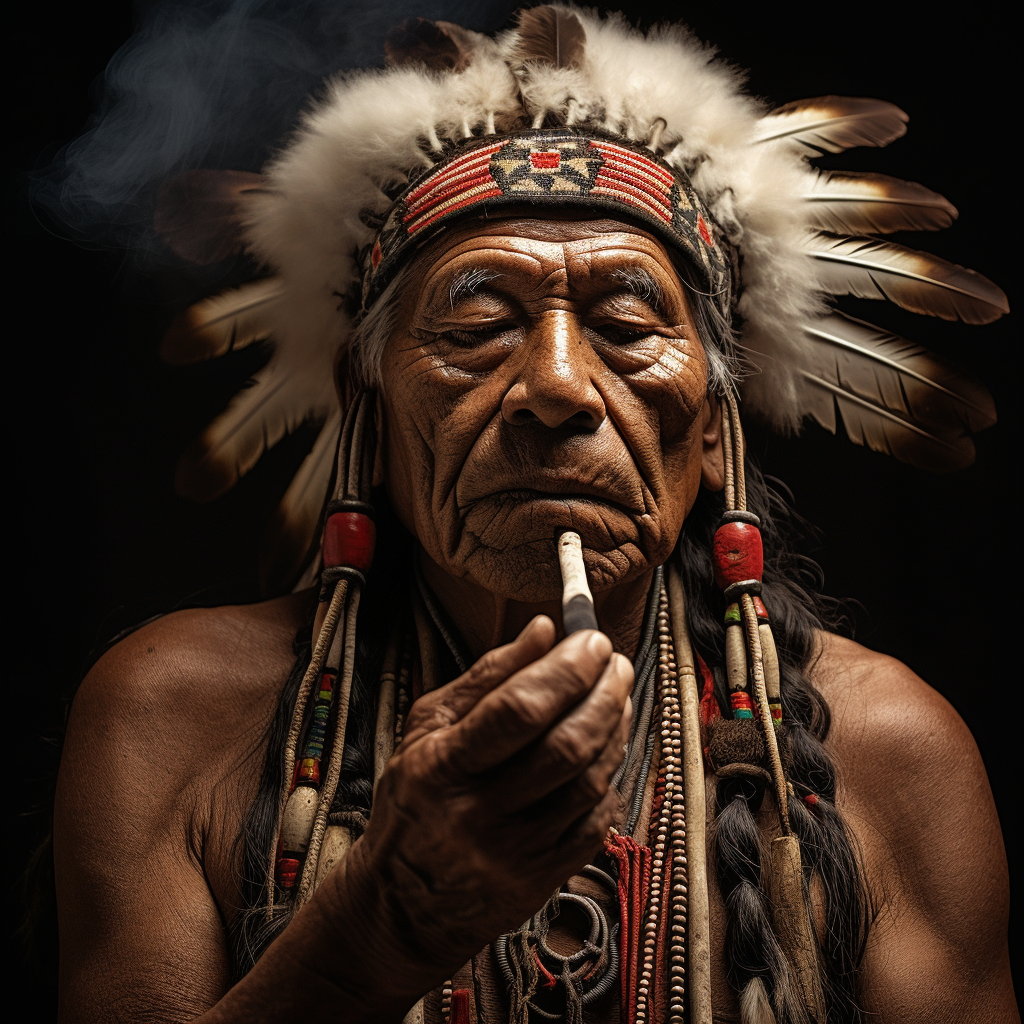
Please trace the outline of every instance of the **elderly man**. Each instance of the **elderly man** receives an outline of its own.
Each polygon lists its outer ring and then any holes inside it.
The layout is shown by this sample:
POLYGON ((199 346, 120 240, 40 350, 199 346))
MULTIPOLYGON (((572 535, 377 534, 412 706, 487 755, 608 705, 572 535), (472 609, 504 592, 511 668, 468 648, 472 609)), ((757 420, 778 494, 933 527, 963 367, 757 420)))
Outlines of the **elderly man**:
MULTIPOLYGON (((743 400, 777 422, 847 413, 851 399, 811 355, 771 335, 786 325, 877 354, 866 324, 821 317, 812 296, 827 287, 857 293, 858 281, 812 278, 803 261, 849 262, 844 238, 798 253, 809 218, 789 234, 801 195, 791 138, 851 120, 881 137, 899 130, 887 105, 799 110, 760 120, 727 75, 689 66, 695 51, 682 37, 643 42, 619 26, 561 9, 537 9, 497 45, 448 26, 416 26, 392 45, 393 73, 340 85, 241 206, 246 245, 280 275, 229 301, 231 336, 264 336, 239 310, 256 303, 270 319, 282 355, 246 401, 255 406, 281 392, 272 374, 292 373, 306 399, 327 352, 345 411, 330 488, 311 572, 317 586, 258 606, 175 613, 137 631, 98 663, 76 698, 62 770, 55 845, 62 913, 63 1014, 69 1019, 182 1019, 533 1020, 733 1020, 961 1019, 1004 1020, 1014 1013, 1004 936, 1005 864, 974 741, 949 707, 904 666, 825 633, 816 604, 792 581, 762 480, 744 457, 736 394, 735 312, 745 318, 743 344, 769 363, 743 400), (564 635, 555 533, 568 527, 579 537, 600 630, 564 635), (600 79, 601 60, 649 58, 648 89, 619 90, 600 79), (679 103, 655 90, 666 58, 679 73, 679 103), (702 876, 704 795, 716 825, 702 876)), ((938 458, 909 409, 890 447, 912 461, 938 458)), ((964 319, 987 320, 1002 300, 986 281, 953 301, 964 319)), ((240 425, 237 412, 206 439, 211 456, 240 425)), ((218 327, 203 309, 186 333, 198 345, 218 327)), ((942 202, 921 190, 915 202, 941 219, 942 202)), ((943 452, 963 441, 929 422, 943 452)), ((942 303, 923 285, 908 303, 942 303)), ((924 259, 890 246, 885 259, 924 259)), ((935 287, 935 263, 917 273, 935 287)))

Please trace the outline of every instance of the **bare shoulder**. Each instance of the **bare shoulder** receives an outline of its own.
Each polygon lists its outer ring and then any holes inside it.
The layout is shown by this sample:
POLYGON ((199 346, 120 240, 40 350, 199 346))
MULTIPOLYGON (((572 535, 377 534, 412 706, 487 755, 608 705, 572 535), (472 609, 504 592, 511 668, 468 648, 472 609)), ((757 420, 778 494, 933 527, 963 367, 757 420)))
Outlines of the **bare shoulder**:
POLYGON ((860 765, 865 759, 881 761, 886 772, 895 771, 910 778, 924 768, 930 774, 945 766, 984 773, 975 743, 963 720, 946 699, 902 662, 835 635, 820 632, 818 657, 811 670, 811 678, 828 703, 832 714, 831 746, 841 759, 851 759, 860 765))
POLYGON ((842 800, 849 814, 864 815, 880 833, 876 839, 897 850, 913 842, 920 832, 941 826, 947 836, 956 811, 978 826, 997 821, 986 774, 975 741, 965 723, 945 698, 901 662, 840 637, 820 633, 820 654, 811 671, 811 678, 830 706, 832 722, 827 744, 836 763, 842 800))
POLYGON ((54 806, 54 854, 60 927, 62 1016, 68 1020, 191 1019, 215 1002, 230 983, 225 924, 239 904, 235 866, 237 836, 260 774, 253 761, 262 757, 267 728, 293 661, 293 641, 309 603, 304 597, 291 597, 254 605, 175 612, 142 627, 107 652, 88 674, 72 704, 54 806))
POLYGON ((98 731, 142 729, 144 733, 160 733, 169 742, 185 746, 201 737, 209 743, 229 743, 268 714, 293 661, 292 644, 309 602, 302 597, 290 596, 256 604, 182 610, 163 616, 133 632, 103 655, 85 678, 75 698, 69 726, 69 736, 85 730, 95 739, 98 731))
POLYGON ((985 769, 970 731, 950 703, 903 663, 842 638, 820 633, 820 653, 809 674, 831 708, 832 727, 826 744, 836 765, 839 784, 837 803, 861 850, 873 917, 863 969, 865 1003, 888 1020, 1015 1020, 1007 953, 1008 872, 999 824, 985 769))

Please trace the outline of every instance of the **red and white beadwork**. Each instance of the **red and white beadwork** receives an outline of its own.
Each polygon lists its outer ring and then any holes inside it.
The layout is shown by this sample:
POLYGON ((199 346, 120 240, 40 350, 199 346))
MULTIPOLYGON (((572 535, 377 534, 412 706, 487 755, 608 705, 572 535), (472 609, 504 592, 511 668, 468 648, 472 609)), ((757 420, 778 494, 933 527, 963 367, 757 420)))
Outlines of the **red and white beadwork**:
POLYGON ((473 140, 417 181, 394 204, 372 246, 364 256, 363 303, 367 306, 385 287, 410 247, 418 245, 452 219, 489 207, 580 203, 617 212, 650 228, 672 247, 687 252, 709 291, 726 310, 729 302, 729 273, 727 261, 710 226, 713 222, 687 179, 641 146, 620 138, 611 139, 590 131, 561 128, 515 132, 496 142, 493 138, 473 140))

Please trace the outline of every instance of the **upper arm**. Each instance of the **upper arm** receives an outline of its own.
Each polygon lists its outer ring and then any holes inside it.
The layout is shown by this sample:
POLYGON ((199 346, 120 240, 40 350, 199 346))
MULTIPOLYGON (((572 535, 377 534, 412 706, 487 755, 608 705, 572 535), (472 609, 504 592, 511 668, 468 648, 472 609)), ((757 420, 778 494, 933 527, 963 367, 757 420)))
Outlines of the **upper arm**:
POLYGON ((970 731, 949 704, 901 663, 869 654, 863 675, 852 682, 858 694, 845 701, 828 696, 837 714, 836 758, 847 784, 841 789, 841 809, 861 844, 873 912, 862 969, 860 986, 865 1009, 887 1022, 1006 1021, 1016 1019, 1007 945, 1008 873, 999 824, 983 764, 970 731))
POLYGON ((54 850, 60 925, 62 1021, 191 1020, 216 1001, 228 986, 226 940, 219 912, 204 875, 201 853, 204 833, 202 787, 197 783, 187 735, 166 708, 167 675, 143 639, 119 646, 102 659, 80 688, 72 709, 59 778, 55 805, 54 850))

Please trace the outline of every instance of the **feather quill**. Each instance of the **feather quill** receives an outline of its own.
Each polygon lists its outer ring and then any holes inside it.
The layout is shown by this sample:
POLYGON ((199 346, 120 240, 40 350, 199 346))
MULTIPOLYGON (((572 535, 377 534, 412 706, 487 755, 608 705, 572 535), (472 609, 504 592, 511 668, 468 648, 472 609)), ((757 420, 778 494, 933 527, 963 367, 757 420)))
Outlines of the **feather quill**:
POLYGON ((229 170, 197 169, 178 174, 164 181, 159 190, 153 228, 177 256, 198 265, 210 265, 237 254, 245 247, 241 226, 241 215, 247 199, 265 191, 265 182, 261 174, 229 170))
POLYGON ((1009 311, 1005 293, 982 275, 931 255, 888 242, 866 237, 838 237, 821 234, 813 237, 808 244, 806 252, 819 262, 818 275, 822 290, 835 295, 846 294, 869 299, 887 299, 912 312, 976 324, 990 323, 1009 311))
POLYGON ((194 304, 174 319, 162 340, 160 351, 161 357, 170 365, 185 365, 215 358, 271 337, 277 301, 283 289, 279 279, 267 278, 247 283, 238 288, 225 291, 194 304))
POLYGON ((274 358, 254 377, 252 385, 237 394, 228 407, 181 456, 175 479, 176 490, 181 496, 200 502, 210 501, 225 493, 258 462, 264 453, 297 428, 310 414, 306 381, 281 371, 279 362, 274 358))
POLYGON ((288 589, 302 570, 314 544, 322 510, 328 494, 342 425, 342 414, 340 409, 333 412, 323 426, 311 450, 298 469, 269 524, 261 551, 261 580, 265 594, 280 593, 288 589))
POLYGON ((839 234, 884 234, 904 230, 936 230, 948 227, 957 216, 957 210, 945 198, 919 184, 879 174, 846 172, 821 171, 803 198, 809 205, 812 225, 822 230, 839 234))
POLYGON ((518 35, 513 53, 519 65, 543 64, 558 68, 577 68, 582 62, 585 50, 586 36, 582 23, 574 12, 565 8, 550 6, 542 6, 521 11, 518 22, 518 35))
POLYGON ((907 340, 840 313, 834 313, 803 327, 806 342, 798 369, 805 412, 826 429, 836 433, 837 411, 851 440, 931 472, 962 469, 973 462, 975 449, 970 435, 995 424, 996 416, 991 396, 983 385, 952 363, 907 340))
POLYGON ((761 118, 753 142, 758 143, 788 143, 798 146, 810 155, 819 155, 824 152, 837 153, 858 146, 884 146, 905 134, 908 116, 896 106, 885 101, 867 98, 827 96, 790 103, 761 118))

